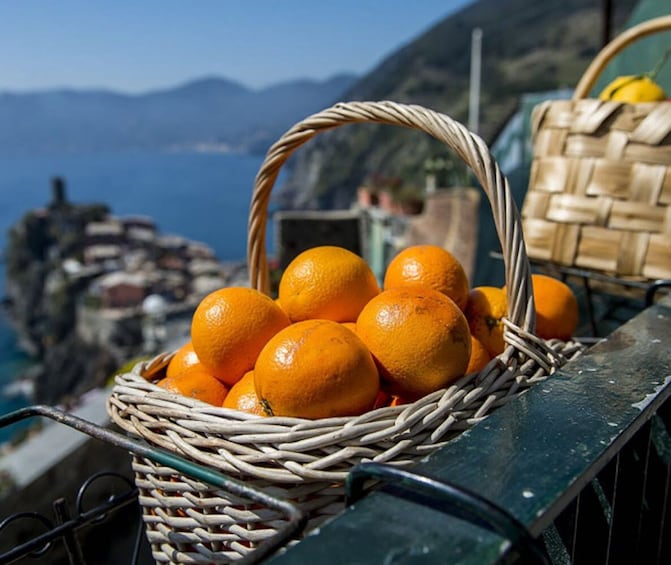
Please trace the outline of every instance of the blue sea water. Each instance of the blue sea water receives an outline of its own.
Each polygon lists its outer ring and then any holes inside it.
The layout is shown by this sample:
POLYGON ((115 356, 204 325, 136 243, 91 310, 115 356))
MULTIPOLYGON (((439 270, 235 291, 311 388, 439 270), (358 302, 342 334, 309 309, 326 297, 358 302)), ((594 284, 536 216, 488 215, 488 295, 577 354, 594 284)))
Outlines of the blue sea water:
MULTIPOLYGON (((0 248, 4 250, 9 228, 31 209, 45 206, 51 199, 50 178, 59 176, 65 179, 67 198, 74 203, 105 202, 115 215, 145 215, 153 217, 161 233, 179 235, 208 244, 222 261, 245 260, 247 223, 254 179, 263 157, 236 154, 189 152, 123 152, 118 153, 69 154, 19 157, 0 157, 0 248)), ((15 336, 6 319, 0 313, 0 415, 27 404, 29 400, 14 384, 17 375, 30 365, 31 361, 18 347, 15 336)), ((4 295, 4 267, 0 264, 0 295, 4 295)), ((0 430, 0 443, 17 430, 0 430)), ((268 229, 268 251, 272 253, 272 230, 268 229)), ((278 186, 283 180, 284 170, 278 180, 278 186)))

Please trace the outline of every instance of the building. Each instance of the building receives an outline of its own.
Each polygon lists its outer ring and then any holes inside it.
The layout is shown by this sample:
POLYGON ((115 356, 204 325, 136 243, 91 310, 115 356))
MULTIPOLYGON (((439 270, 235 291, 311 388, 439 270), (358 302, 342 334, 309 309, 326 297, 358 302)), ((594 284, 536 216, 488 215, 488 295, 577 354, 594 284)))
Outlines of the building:
POLYGON ((148 282, 145 276, 139 273, 129 273, 121 271, 117 271, 103 276, 97 279, 95 284, 99 293, 101 306, 104 308, 120 308, 137 307, 141 305, 147 294, 148 288, 148 282))

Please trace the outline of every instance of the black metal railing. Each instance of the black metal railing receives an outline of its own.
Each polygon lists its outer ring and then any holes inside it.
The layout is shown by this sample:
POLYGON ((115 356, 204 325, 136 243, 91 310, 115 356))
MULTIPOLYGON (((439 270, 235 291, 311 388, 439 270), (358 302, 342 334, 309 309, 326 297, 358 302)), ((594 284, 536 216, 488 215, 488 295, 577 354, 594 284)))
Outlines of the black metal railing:
POLYGON ((671 507, 670 503, 671 471, 671 400, 667 402, 644 424, 615 456, 570 503, 542 536, 554 563, 590 564, 595 563, 633 563, 660 564, 671 563, 671 507))
MULTIPOLYGON (((74 500, 74 513, 68 498, 59 494, 51 504, 51 516, 43 511, 29 510, 30 501, 26 500, 21 511, 0 518, 0 564, 23 562, 36 559, 41 563, 66 563, 73 565, 116 562, 134 564, 153 562, 146 540, 135 488, 131 478, 115 473, 103 471, 93 475, 82 483, 74 500), (132 549, 123 555, 101 557, 101 547, 109 553, 116 527, 108 522, 128 508, 131 514, 122 517, 122 526, 132 525, 134 529, 132 549), (90 501, 96 489, 98 502, 92 505, 90 501), (92 530, 98 530, 98 535, 86 536, 92 530), (93 546, 87 553, 85 545, 93 546), (104 492, 101 501, 100 486, 104 492)), ((45 417, 103 442, 111 448, 121 448, 130 467, 129 452, 170 467, 181 473, 217 488, 275 510, 286 516, 286 520, 274 536, 261 542, 253 551, 237 562, 244 564, 260 562, 296 537, 305 526, 306 516, 292 504, 222 474, 215 470, 179 457, 162 449, 156 448, 53 407, 37 405, 0 416, 0 428, 11 425, 30 417, 45 417)), ((58 484, 52 485, 53 491, 58 492, 58 484)))
MULTIPOLYGON (((72 501, 60 496, 53 500, 50 515, 32 510, 17 512, 5 517, 0 522, 0 563, 14 563, 26 558, 51 563, 67 562, 73 565, 83 565, 88 561, 85 555, 85 545, 95 545, 96 539, 106 539, 106 546, 116 538, 116 534, 110 534, 111 529, 116 530, 117 525, 112 516, 116 514, 123 514, 120 518, 125 521, 130 520, 135 531, 133 549, 125 557, 130 565, 140 564, 141 549, 144 541, 140 509, 137 503, 137 491, 130 479, 119 473, 102 471, 90 477, 82 483, 74 501, 74 513, 72 501), (100 529, 98 536, 87 535, 96 527, 100 529), (97 501, 91 506, 91 498, 97 501)), ((92 561, 101 562, 99 553, 92 561)))

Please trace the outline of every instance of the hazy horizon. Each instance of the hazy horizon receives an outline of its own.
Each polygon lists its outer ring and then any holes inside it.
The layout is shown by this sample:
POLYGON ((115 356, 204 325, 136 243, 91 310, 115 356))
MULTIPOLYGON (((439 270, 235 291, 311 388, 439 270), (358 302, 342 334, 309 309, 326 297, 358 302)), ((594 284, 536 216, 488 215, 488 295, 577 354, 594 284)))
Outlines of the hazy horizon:
POLYGON ((410 4, 403 0, 337 0, 327 3, 298 0, 200 0, 194 3, 175 0, 119 0, 113 3, 91 3, 84 0, 64 0, 57 2, 0 0, 0 32, 3 38, 3 48, 0 52, 0 91, 18 93, 59 89, 116 91, 135 94, 175 87, 205 77, 225 78, 255 91, 284 82, 304 79, 322 81, 339 74, 363 75, 371 71, 387 57, 472 0, 425 0, 410 4))
POLYGON ((139 96, 176 89, 197 82, 207 80, 222 80, 237 84, 253 92, 257 92, 278 86, 286 84, 304 81, 310 81, 316 83, 325 83, 339 76, 352 75, 356 77, 362 76, 355 73, 341 72, 337 72, 330 76, 319 79, 308 77, 302 77, 288 78, 275 83, 270 84, 255 88, 230 77, 219 75, 210 75, 196 76, 182 80, 174 84, 167 84, 149 88, 143 91, 133 92, 111 87, 85 87, 60 86, 30 89, 22 89, 0 88, 0 94, 12 94, 21 95, 63 91, 64 92, 72 92, 93 93, 97 92, 112 93, 120 95, 139 96))

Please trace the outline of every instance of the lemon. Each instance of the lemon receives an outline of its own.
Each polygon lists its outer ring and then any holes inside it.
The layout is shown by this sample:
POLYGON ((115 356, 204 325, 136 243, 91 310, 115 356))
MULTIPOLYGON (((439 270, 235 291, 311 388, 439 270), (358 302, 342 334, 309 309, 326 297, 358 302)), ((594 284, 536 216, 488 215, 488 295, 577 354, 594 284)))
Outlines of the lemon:
POLYGON ((620 76, 607 85, 599 95, 600 100, 611 100, 629 103, 650 102, 666 100, 667 96, 662 88, 648 76, 644 75, 629 75, 627 76, 620 76))

